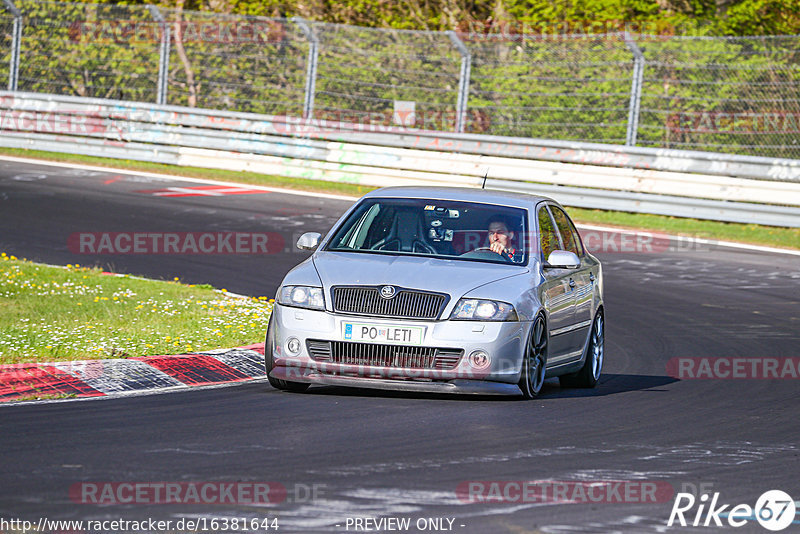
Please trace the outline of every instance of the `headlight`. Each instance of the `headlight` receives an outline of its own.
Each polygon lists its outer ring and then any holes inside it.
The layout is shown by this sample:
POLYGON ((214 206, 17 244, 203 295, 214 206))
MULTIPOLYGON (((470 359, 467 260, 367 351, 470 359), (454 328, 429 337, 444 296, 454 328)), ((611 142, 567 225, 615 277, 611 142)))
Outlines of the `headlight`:
POLYGON ((307 308, 324 310, 325 306, 322 288, 317 287, 299 286, 283 286, 280 291, 279 298, 279 303, 283 305, 307 308))
POLYGON ((488 300, 470 299, 461 299, 457 304, 452 313, 450 318, 454 320, 498 321, 518 321, 517 315, 512 305, 504 302, 488 300))

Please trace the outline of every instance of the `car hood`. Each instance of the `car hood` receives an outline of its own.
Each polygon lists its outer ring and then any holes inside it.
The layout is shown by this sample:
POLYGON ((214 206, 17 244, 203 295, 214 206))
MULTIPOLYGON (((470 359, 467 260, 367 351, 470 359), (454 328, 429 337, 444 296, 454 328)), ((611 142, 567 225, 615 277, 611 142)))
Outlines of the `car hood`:
POLYGON ((314 255, 313 262, 327 293, 332 286, 345 285, 392 285, 405 288, 424 290, 449 294, 456 300, 472 289, 495 281, 529 272, 528 267, 483 262, 382 254, 331 252, 323 251, 314 255))

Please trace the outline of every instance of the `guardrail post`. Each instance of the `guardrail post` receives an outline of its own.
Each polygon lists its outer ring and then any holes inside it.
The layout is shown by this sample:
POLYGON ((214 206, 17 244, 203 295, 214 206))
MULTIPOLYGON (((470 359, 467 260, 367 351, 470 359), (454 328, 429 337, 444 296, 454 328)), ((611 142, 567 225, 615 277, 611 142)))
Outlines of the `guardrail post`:
POLYGON ((623 37, 627 46, 634 56, 631 91, 626 138, 626 146, 635 146, 637 141, 637 137, 640 108, 643 76, 645 59, 641 50, 628 32, 624 32, 623 37))
POLYGON ((453 30, 446 32, 454 46, 458 49, 461 56, 461 63, 459 84, 456 110, 455 133, 463 133, 465 128, 467 106, 468 102, 470 78, 471 74, 471 54, 466 46, 453 30))
POLYGON ((296 23, 309 42, 309 49, 307 63, 303 111, 303 118, 308 119, 313 118, 315 91, 315 86, 317 74, 319 40, 316 34, 304 19, 300 17, 292 17, 290 20, 296 23))
POLYGON ((167 81, 169 65, 170 43, 171 37, 170 32, 170 28, 157 6, 148 4, 148 8, 154 20, 159 23, 161 30, 160 35, 159 58, 159 68, 157 84, 157 94, 156 103, 160 105, 165 105, 167 97, 167 81))
POLYGON ((18 91, 19 67, 23 19, 20 11, 11 0, 3 0, 4 5, 13 16, 12 38, 9 70, 8 91, 18 91))

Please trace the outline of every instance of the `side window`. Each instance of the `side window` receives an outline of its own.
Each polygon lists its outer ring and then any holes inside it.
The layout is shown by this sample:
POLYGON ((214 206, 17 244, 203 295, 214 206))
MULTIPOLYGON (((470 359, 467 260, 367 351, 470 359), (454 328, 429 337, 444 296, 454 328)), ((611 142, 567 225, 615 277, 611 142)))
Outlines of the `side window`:
POLYGON ((577 231, 569 218, 563 210, 555 206, 549 206, 553 215, 567 251, 572 252, 579 257, 582 256, 583 251, 581 242, 577 231))
POLYGON ((377 203, 373 208, 379 208, 371 211, 374 211, 365 223, 365 229, 361 232, 367 234, 359 245, 360 248, 371 248, 377 243, 389 237, 395 217, 395 209, 385 207, 377 203))
POLYGON ((546 260, 549 256, 551 252, 560 248, 559 238, 554 226, 551 218, 545 206, 543 204, 539 209, 538 215, 539 237, 539 243, 542 254, 542 260, 546 260))

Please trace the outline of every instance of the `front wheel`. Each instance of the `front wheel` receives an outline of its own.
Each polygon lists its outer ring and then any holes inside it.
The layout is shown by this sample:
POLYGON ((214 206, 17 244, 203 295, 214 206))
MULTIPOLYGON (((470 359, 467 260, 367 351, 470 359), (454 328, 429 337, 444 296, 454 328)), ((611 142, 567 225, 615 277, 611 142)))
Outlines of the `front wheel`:
POLYGON ((547 356, 548 334, 544 318, 541 315, 536 318, 532 327, 523 362, 519 384, 518 385, 523 395, 527 399, 532 399, 539 395, 542 389, 545 380, 547 356))
POLYGON ((599 311, 594 320, 589 340, 586 359, 581 370, 573 374, 560 377, 560 384, 565 387, 594 388, 598 382, 602 371, 604 356, 604 320, 602 311, 599 311))
POLYGON ((303 392, 308 389, 309 384, 303 383, 292 382, 274 378, 270 376, 270 372, 274 369, 274 362, 273 353, 275 344, 272 319, 270 316, 264 348, 265 360, 265 369, 269 383, 275 388, 281 390, 295 392, 303 392))

